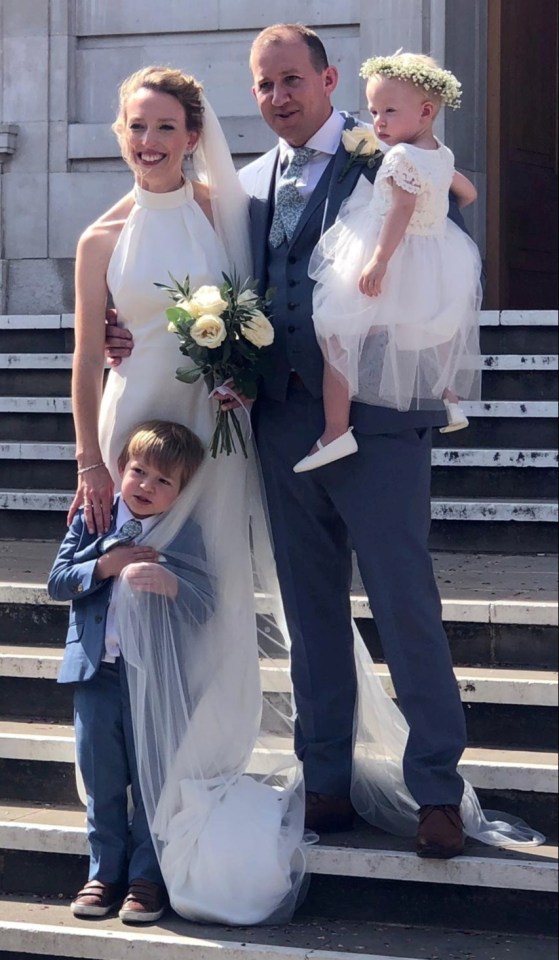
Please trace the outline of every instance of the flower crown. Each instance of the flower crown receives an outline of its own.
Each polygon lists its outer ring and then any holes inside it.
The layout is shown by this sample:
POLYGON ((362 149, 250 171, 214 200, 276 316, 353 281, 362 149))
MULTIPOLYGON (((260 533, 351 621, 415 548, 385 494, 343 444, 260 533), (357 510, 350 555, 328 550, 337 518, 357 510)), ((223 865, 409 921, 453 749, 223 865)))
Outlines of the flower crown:
POLYGON ((367 60, 361 65, 360 76, 364 78, 380 75, 385 77, 408 80, 416 86, 421 87, 427 91, 432 91, 441 97, 442 101, 452 109, 459 109, 461 99, 461 84, 451 72, 425 61, 423 57, 398 52, 392 56, 374 57, 367 60))

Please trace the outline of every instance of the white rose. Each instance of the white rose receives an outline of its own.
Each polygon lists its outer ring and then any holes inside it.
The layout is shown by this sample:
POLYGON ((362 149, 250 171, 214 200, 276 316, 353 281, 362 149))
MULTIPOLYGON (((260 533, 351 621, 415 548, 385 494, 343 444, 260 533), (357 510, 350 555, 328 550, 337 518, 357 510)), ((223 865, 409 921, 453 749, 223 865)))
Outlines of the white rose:
POLYGON ((175 305, 176 307, 185 311, 188 313, 192 313, 190 308, 191 304, 190 300, 186 298, 181 298, 183 299, 178 300, 175 305))
POLYGON ((350 130, 344 130, 342 136, 342 143, 347 152, 351 153, 355 152, 362 141, 365 141, 359 152, 359 156, 372 156, 379 148, 379 142, 372 127, 368 126, 360 126, 358 125, 350 130))
POLYGON ((225 340, 227 333, 225 325, 222 319, 212 314, 204 314, 197 319, 190 329, 190 333, 195 342, 199 345, 211 349, 217 348, 225 340))
POLYGON ((196 318, 209 314, 219 316, 227 306, 227 302, 222 299, 219 287, 206 285, 200 287, 192 297, 186 302, 185 307, 192 316, 196 318))
POLYGON ((272 344, 274 337, 274 331, 271 323, 262 312, 256 311, 251 318, 241 325, 241 330, 244 337, 255 346, 259 348, 266 347, 272 344))

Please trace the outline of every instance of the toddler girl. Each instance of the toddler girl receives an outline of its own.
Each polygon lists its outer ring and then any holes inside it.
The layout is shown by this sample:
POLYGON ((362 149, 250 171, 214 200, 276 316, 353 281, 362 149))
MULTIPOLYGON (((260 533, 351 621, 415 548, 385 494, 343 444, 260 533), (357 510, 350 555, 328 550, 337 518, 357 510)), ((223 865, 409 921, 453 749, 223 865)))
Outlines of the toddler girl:
POLYGON ((372 58, 364 63, 360 73, 367 78, 367 98, 380 148, 385 154, 373 185, 362 175, 351 197, 345 202, 335 225, 323 236, 311 259, 309 275, 317 281, 313 298, 313 316, 317 337, 325 355, 324 391, 325 430, 312 452, 295 466, 295 472, 310 470, 355 452, 358 446, 349 425, 350 399, 402 410, 433 408, 443 399, 449 423, 441 432, 459 429, 469 424, 457 400, 480 395, 479 347, 480 261, 478 250, 468 235, 447 217, 450 189, 461 207, 476 199, 475 187, 454 169, 454 156, 433 133, 433 123, 443 103, 457 109, 461 93, 457 79, 428 56, 399 52, 393 56, 372 58))

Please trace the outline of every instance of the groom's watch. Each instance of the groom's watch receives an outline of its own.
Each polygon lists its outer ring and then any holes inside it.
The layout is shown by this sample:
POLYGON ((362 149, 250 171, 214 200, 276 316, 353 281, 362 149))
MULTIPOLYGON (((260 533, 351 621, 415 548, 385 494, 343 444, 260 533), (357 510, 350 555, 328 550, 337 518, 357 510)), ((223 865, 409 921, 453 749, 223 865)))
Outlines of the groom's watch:
POLYGON ((103 537, 98 541, 97 548, 100 555, 104 555, 115 547, 130 544, 142 533, 142 526, 141 522, 135 519, 130 519, 124 523, 120 530, 116 533, 110 534, 103 537))

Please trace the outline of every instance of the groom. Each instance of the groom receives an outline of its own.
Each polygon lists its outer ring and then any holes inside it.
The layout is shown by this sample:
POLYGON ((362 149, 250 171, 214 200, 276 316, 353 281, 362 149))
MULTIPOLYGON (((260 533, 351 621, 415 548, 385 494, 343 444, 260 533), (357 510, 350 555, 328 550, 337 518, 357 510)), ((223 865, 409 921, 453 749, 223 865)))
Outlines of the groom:
MULTIPOLYGON (((420 856, 451 857, 463 852, 463 830, 458 812, 464 784, 456 769, 466 741, 464 717, 441 617, 441 607, 427 545, 430 517, 431 428, 447 423, 442 407, 410 414, 354 402, 351 420, 359 446, 357 454, 308 473, 293 474, 293 465, 307 453, 323 430, 322 382, 323 364, 312 322, 312 283, 308 276, 309 258, 322 232, 334 222, 343 200, 351 193, 361 174, 373 179, 377 168, 354 162, 347 170, 349 155, 341 144, 342 130, 354 128, 356 121, 332 108, 331 99, 339 78, 315 32, 298 24, 281 24, 264 29, 253 43, 250 63, 254 78, 253 91, 263 117, 279 138, 279 146, 241 170, 241 181, 249 195, 254 263, 262 290, 273 288, 274 358, 254 408, 254 424, 267 495, 279 581, 292 643, 292 672, 297 714, 294 746, 303 763, 307 794, 306 825, 320 833, 351 829, 354 814, 351 802, 352 736, 356 689, 350 597, 353 547, 401 707, 410 728, 404 763, 405 782, 420 809, 416 851, 420 856), (281 174, 292 183, 290 209, 275 213, 277 185, 281 174), (284 216, 290 236, 282 236, 284 216)), ((113 358, 130 352, 125 331, 114 329, 107 342, 113 358)))
POLYGON ((322 232, 333 224, 341 205, 363 173, 373 179, 378 167, 355 162, 347 170, 348 154, 341 144, 342 133, 356 122, 332 109, 331 98, 339 79, 316 33, 300 25, 281 24, 264 29, 254 41, 250 58, 254 95, 264 120, 279 137, 279 146, 241 170, 240 179, 249 195, 254 265, 263 292, 268 286, 275 291, 272 307, 275 336, 272 373, 264 380, 253 413, 269 508, 278 573, 292 644, 292 670, 297 712, 295 749, 303 762, 307 792, 307 825, 319 832, 350 828, 354 816, 349 798, 352 758, 352 733, 356 686, 350 606, 351 548, 355 551, 400 705, 411 730, 403 763, 406 783, 420 809, 417 851, 422 856, 450 857, 463 852, 463 833, 458 810, 464 786, 456 768, 465 745, 465 725, 427 545, 430 520, 431 428, 447 422, 442 408, 408 414, 354 402, 351 420, 359 446, 358 453, 309 473, 293 474, 293 465, 307 453, 323 430, 322 383, 323 365, 312 322, 312 283, 307 274, 310 255, 322 232), (283 218, 274 209, 281 172, 300 191, 299 220, 291 208, 283 218))

